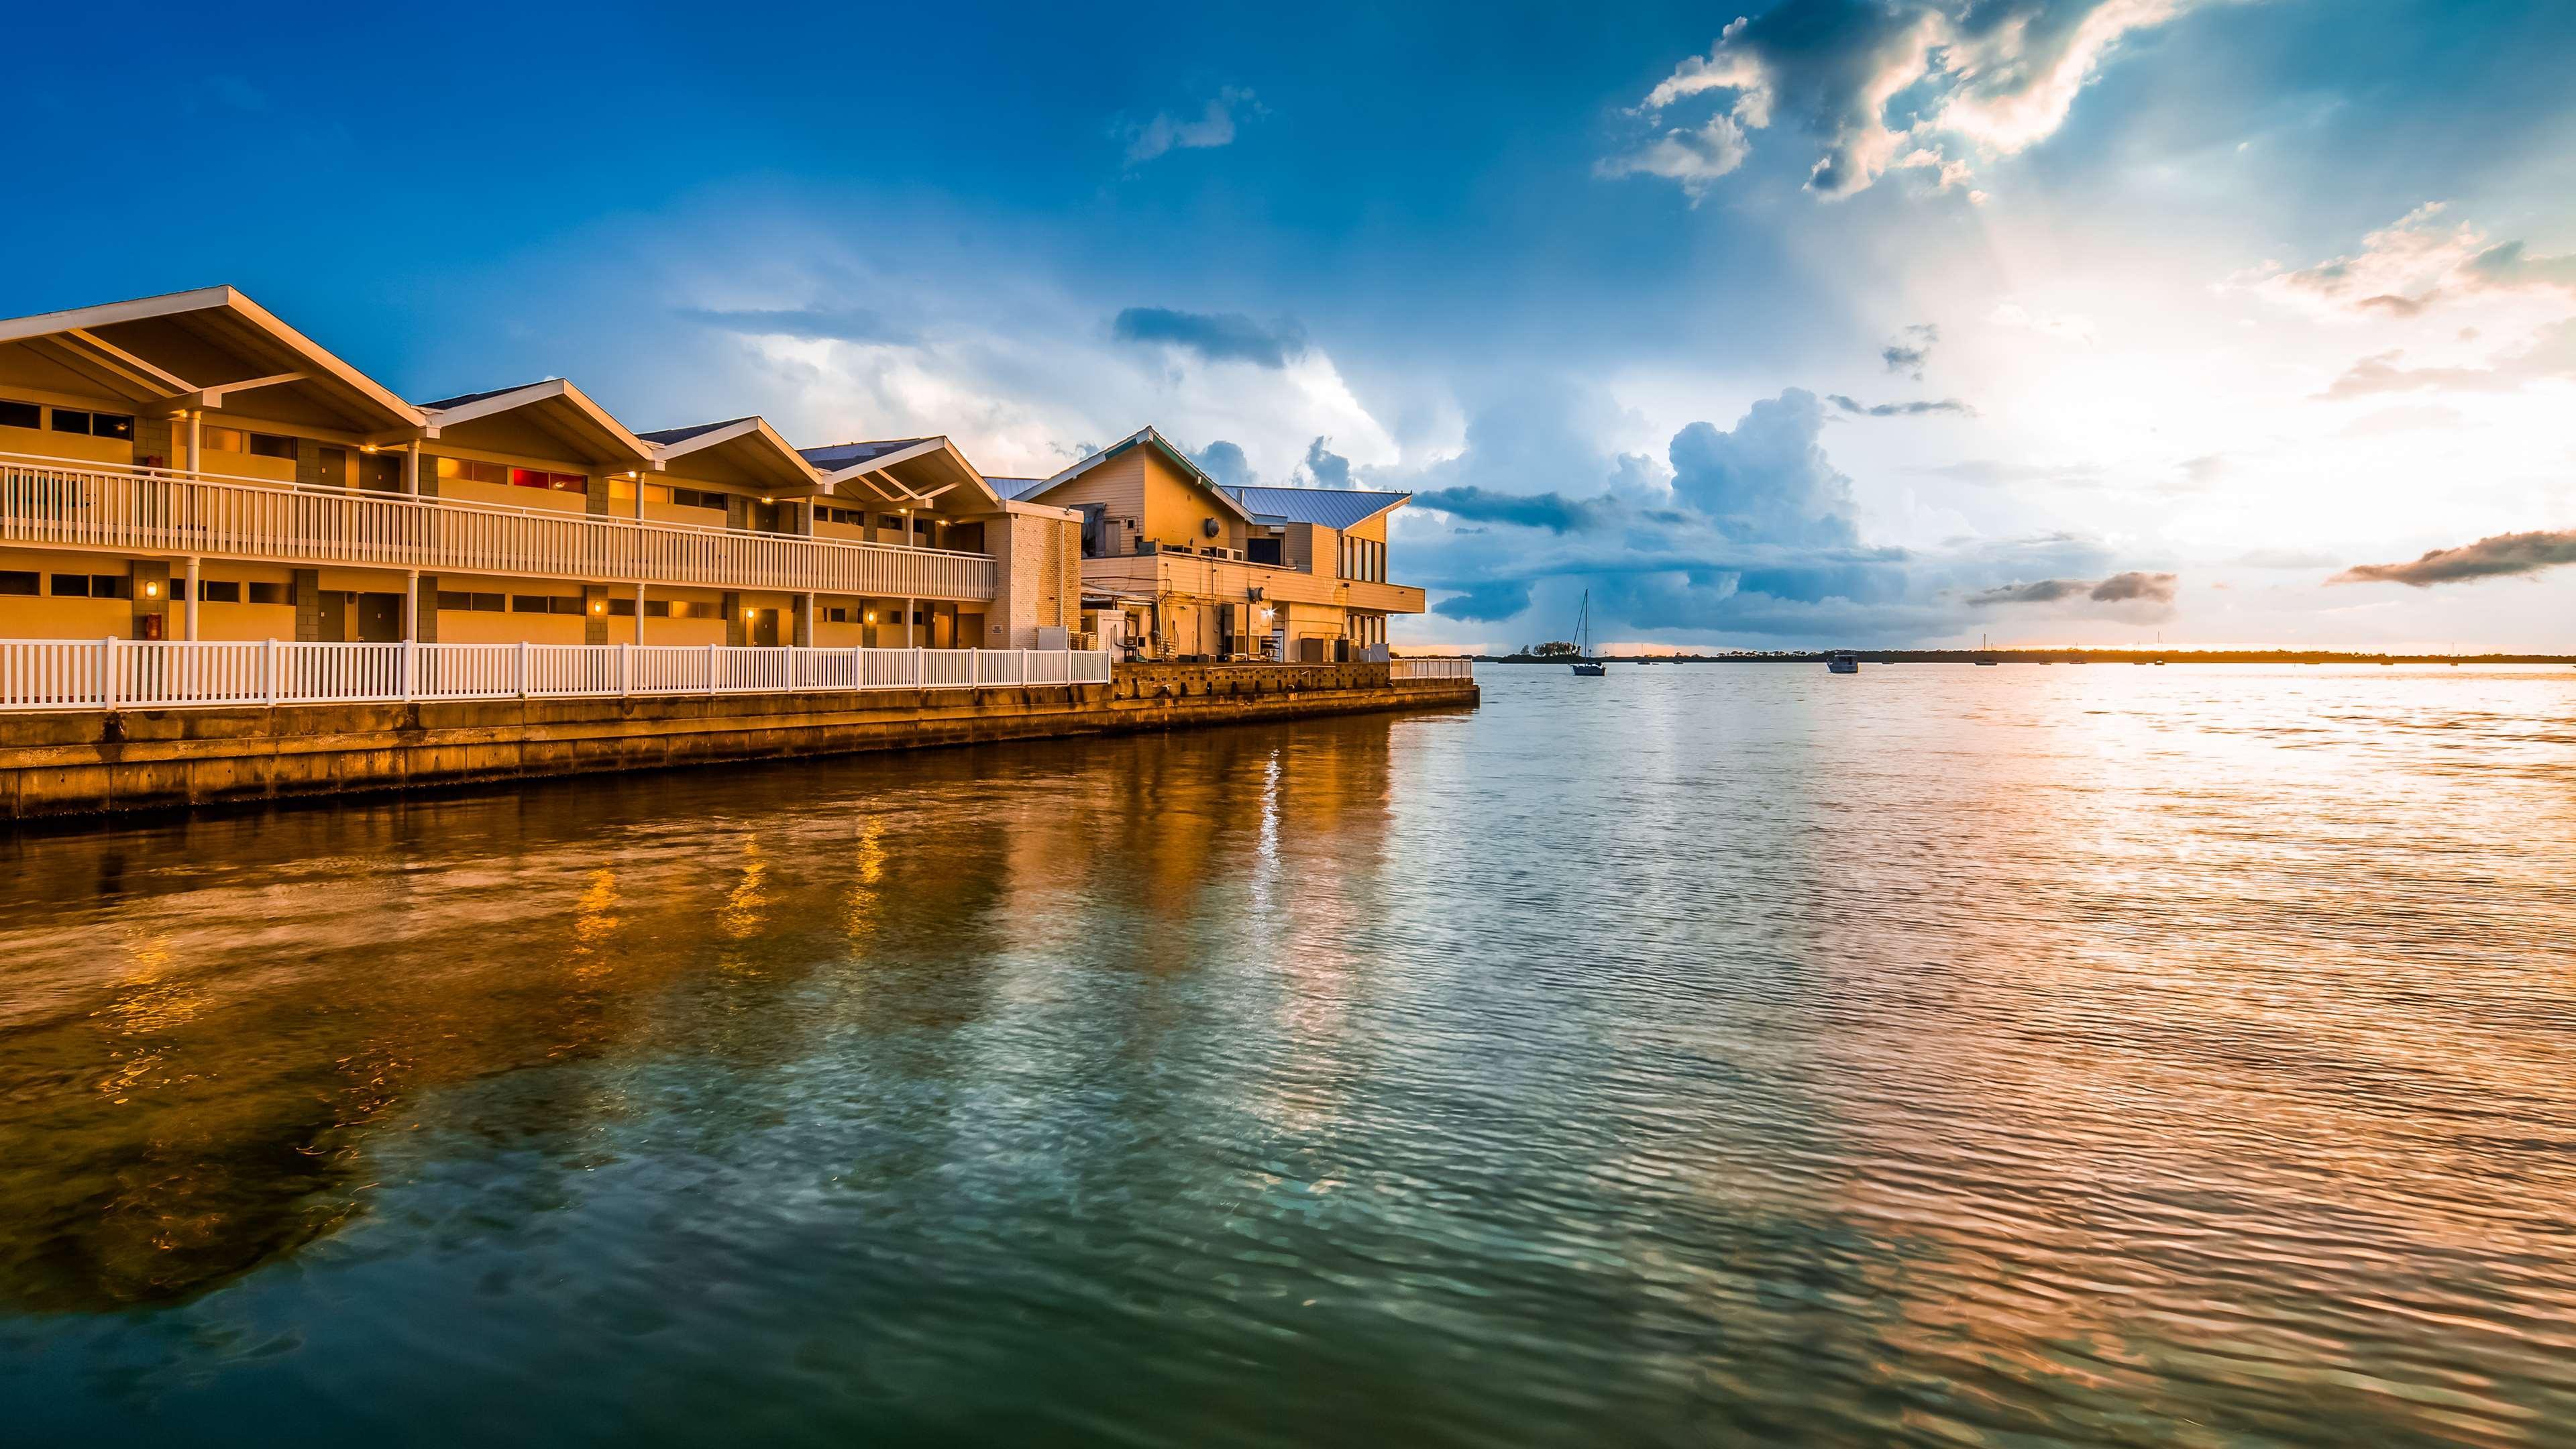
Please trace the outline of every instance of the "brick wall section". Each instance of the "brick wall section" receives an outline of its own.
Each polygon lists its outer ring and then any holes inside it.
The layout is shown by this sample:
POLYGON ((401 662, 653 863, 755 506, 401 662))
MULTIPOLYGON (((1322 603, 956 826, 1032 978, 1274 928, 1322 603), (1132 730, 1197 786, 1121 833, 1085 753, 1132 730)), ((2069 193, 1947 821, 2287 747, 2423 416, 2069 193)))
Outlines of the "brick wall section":
POLYGON ((438 643, 438 625, 439 613, 437 604, 438 578, 435 574, 422 574, 419 579, 415 599, 415 639, 422 643, 438 643))
POLYGON ((323 617, 318 570, 298 569, 291 572, 291 587, 295 612, 295 637, 298 642, 321 642, 323 617))

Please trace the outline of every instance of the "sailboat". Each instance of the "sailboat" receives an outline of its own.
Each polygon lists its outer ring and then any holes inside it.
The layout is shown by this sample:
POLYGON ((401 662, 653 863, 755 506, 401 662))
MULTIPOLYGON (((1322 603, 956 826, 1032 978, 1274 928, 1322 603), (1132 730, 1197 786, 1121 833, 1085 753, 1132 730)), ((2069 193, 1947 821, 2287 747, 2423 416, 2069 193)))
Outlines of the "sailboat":
POLYGON ((1604 677, 1607 663, 1590 659, 1590 641, 1588 625, 1588 588, 1584 593, 1574 638, 1577 659, 1570 665, 1573 675, 1587 677, 1604 677))

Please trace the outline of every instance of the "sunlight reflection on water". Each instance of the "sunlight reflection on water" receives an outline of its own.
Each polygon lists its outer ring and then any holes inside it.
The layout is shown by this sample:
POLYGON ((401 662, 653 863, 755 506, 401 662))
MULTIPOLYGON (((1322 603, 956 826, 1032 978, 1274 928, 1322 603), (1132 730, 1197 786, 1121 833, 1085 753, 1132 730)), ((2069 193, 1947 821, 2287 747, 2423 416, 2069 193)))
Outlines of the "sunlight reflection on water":
POLYGON ((1104 1436, 1146 1441, 1708 1442, 2576 1443, 2576 905, 2576 672, 2387 669, 1743 668, 1486 669, 1482 710, 699 772, 18 837, 0 895, 0 1410, 45 1438, 508 1440, 1104 1436))

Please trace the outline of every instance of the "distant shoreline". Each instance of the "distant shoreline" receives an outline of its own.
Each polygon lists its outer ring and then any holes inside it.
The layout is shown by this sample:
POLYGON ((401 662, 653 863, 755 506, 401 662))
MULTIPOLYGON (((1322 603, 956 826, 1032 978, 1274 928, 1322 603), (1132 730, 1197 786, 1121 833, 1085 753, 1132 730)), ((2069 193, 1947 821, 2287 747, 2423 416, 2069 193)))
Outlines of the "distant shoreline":
MULTIPOLYGON (((1970 665, 1983 658, 2002 664, 2114 663, 2151 664, 2160 660, 2168 664, 2539 665, 2576 665, 2576 655, 2504 654, 2453 655, 2350 653, 2332 651, 1997 649, 1898 650, 1851 650, 1863 664, 1925 663, 1970 665)), ((1760 654, 1623 656, 1593 656, 1600 661, 1637 665, 1706 664, 1809 664, 1825 662, 1835 650, 1760 654)), ((1574 662, 1573 658, 1516 655, 1402 656, 1397 657, 1462 657, 1488 664, 1564 665, 1574 662)))

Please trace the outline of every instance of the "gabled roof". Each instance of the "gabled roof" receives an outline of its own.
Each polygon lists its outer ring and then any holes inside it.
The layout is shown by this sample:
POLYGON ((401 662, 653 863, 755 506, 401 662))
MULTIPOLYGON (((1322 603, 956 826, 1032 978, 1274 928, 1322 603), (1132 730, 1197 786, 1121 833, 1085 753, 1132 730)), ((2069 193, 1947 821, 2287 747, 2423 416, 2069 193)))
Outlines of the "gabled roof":
POLYGON ((849 442, 799 450, 810 463, 827 472, 835 472, 919 447, 926 443, 942 440, 926 438, 849 442))
POLYGON ((658 466, 692 478, 715 473, 705 481, 728 482, 760 488, 768 496, 807 496, 825 488, 823 475, 762 418, 758 415, 637 435, 653 446, 658 466))
POLYGON ((556 378, 518 386, 469 393, 418 405, 432 436, 455 439, 473 447, 489 442, 496 451, 538 453, 518 435, 528 429, 572 450, 581 461, 616 465, 659 464, 653 445, 636 436, 568 380, 556 378))
POLYGON ((1241 486, 1226 489, 1262 520, 1305 523, 1345 530, 1407 502, 1412 495, 1405 492, 1380 492, 1300 487, 1241 486))
POLYGON ((645 441, 659 445, 676 444, 718 429, 736 426, 757 419, 746 417, 679 428, 640 432, 636 435, 645 441))
POLYGON ((946 436, 845 443, 801 450, 801 456, 824 473, 830 490, 838 495, 879 500, 907 507, 936 506, 934 500, 960 487, 968 488, 972 497, 988 507, 965 510, 975 512, 998 510, 1005 500, 946 436), (922 488, 890 471, 900 466, 908 473, 946 480, 922 488))
POLYGON ((1050 480, 1041 478, 987 476, 985 482, 1001 497, 1007 500, 1022 500, 1046 486, 1050 480))
POLYGON ((1126 438, 1072 465, 1017 496, 1023 501, 1034 500, 1059 485, 1069 481, 1134 448, 1147 447, 1156 451, 1214 497, 1221 505, 1249 522, 1257 521, 1243 503, 1229 492, 1184 452, 1149 425, 1126 438))
POLYGON ((409 437, 423 424, 420 412, 374 380, 303 335, 230 286, 219 286, 0 321, 0 350, 8 353, 0 372, 42 387, 50 379, 58 390, 122 398, 141 408, 156 405, 221 410, 238 404, 251 416, 372 437, 409 437))

